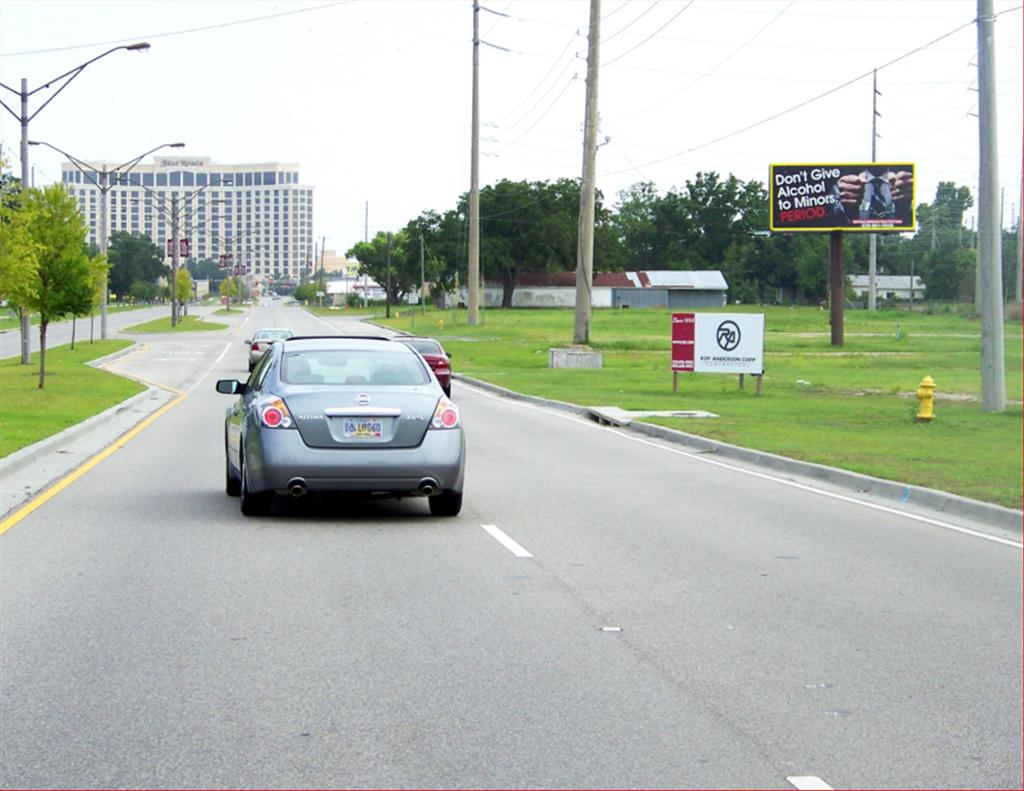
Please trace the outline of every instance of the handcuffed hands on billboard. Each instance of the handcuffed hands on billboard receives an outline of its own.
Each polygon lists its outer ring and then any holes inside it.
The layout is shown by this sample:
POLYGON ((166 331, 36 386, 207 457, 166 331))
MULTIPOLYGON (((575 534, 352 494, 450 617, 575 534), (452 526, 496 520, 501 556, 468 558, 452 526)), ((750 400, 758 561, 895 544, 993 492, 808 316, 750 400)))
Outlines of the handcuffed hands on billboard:
POLYGON ((911 231, 915 230, 914 199, 914 165, 907 163, 848 163, 833 165, 772 165, 770 175, 771 231, 911 231))

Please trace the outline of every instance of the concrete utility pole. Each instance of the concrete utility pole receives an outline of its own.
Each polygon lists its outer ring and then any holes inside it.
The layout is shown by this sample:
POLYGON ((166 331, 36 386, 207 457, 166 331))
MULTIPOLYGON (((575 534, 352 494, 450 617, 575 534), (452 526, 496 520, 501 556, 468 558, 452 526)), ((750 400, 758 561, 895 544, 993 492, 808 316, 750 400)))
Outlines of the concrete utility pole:
POLYGON ((420 273, 421 277, 420 282, 420 298, 421 314, 425 312, 425 295, 426 291, 425 286, 425 259, 424 240, 421 234, 419 238, 420 266, 420 273))
MULTIPOLYGON (((871 233, 869 237, 869 311, 876 311, 876 280, 877 258, 877 234, 871 233)), ((879 115, 877 108, 877 98, 879 94, 877 87, 877 68, 873 73, 873 109, 871 159, 873 163, 877 161, 877 119, 879 115)))
POLYGON ((471 183, 469 200, 468 259, 468 325, 478 325, 480 263, 479 190, 479 27, 479 1, 474 0, 473 5, 472 87, 471 177, 471 183))
POLYGON ((391 302, 391 268, 392 246, 392 235, 390 231, 387 234, 386 258, 385 262, 386 266, 386 318, 390 318, 391 302))
POLYGON ((176 282, 179 265, 180 243, 179 236, 180 232, 177 193, 171 195, 172 205, 172 259, 171 282, 171 321, 172 327, 176 327, 179 320, 176 282))
MULTIPOLYGON (((368 201, 365 202, 364 219, 364 242, 368 242, 368 201)), ((364 298, 364 308, 368 307, 368 274, 364 274, 364 290, 363 294, 364 298)))
POLYGON ((598 93, 600 18, 600 0, 591 0, 588 54, 588 62, 582 174, 579 218, 576 281, 576 302, 573 344, 588 344, 592 315, 592 277, 594 240, 596 139, 598 122, 598 93))
POLYGON ((993 0, 978 0, 979 144, 979 259, 981 267, 982 367, 982 405, 986 412, 1002 412, 1006 409, 1001 256, 1001 229, 998 222, 999 199, 995 68, 993 0))
POLYGON ((1022 228, 1022 223, 1021 216, 1024 211, 1024 167, 1022 167, 1022 177, 1021 200, 1017 213, 1016 242, 1016 266, 1015 289, 1015 299, 1018 304, 1022 303, 1022 274, 1024 274, 1024 268, 1022 268, 1022 241, 1024 241, 1024 228, 1022 228))

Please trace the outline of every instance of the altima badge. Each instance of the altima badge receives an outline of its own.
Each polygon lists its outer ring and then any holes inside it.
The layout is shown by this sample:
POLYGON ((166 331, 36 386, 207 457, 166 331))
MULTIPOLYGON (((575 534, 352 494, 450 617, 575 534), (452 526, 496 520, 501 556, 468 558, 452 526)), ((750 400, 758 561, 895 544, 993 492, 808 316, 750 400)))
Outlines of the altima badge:
POLYGON ((357 404, 364 406, 369 405, 371 400, 369 395, 365 393, 360 393, 357 397, 357 404))

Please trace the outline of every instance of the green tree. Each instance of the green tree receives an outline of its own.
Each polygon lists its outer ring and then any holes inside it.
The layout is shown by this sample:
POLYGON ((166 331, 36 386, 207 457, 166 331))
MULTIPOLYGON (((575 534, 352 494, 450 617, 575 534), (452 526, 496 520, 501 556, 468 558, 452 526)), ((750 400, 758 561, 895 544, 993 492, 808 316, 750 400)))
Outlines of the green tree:
POLYGON ((72 333, 71 348, 75 348, 77 318, 94 314, 101 301, 105 274, 107 270, 106 258, 86 245, 85 252, 88 261, 89 279, 81 284, 81 290, 74 294, 73 298, 72 321, 72 333))
POLYGON ((239 292, 237 280, 233 277, 229 277, 220 282, 219 291, 222 298, 227 298, 227 304, 230 308, 230 302, 232 298, 238 295, 239 292))
MULTIPOLYGON (((397 304, 411 291, 415 290, 419 282, 419 255, 418 240, 411 245, 409 234, 405 229, 392 235, 389 296, 391 304, 397 304)), ((386 288, 388 280, 387 251, 387 234, 380 231, 371 241, 358 243, 348 250, 346 255, 359 261, 359 274, 369 276, 381 286, 386 288)))
POLYGON ((137 302, 150 302, 154 301, 159 297, 160 289, 156 283, 137 280, 129 287, 128 294, 132 301, 137 302))
MULTIPOLYGON (((7 300, 10 307, 17 309, 20 319, 20 345, 22 349, 21 361, 24 365, 29 363, 27 338, 30 328, 26 300, 32 297, 31 288, 34 281, 33 272, 37 264, 36 247, 28 230, 29 214, 24 204, 20 179, 9 173, 0 172, 0 297, 7 300)), ((7 162, 0 157, 0 171, 7 166, 7 162)))
POLYGON ((169 269, 163 262, 162 250, 146 236, 115 231, 111 236, 108 252, 110 271, 109 286, 111 291, 120 298, 129 293, 131 285, 136 281, 155 282, 169 273, 169 269))
POLYGON ((26 194, 26 202, 31 213, 30 232, 38 246, 38 266, 35 270, 32 299, 25 305, 39 314, 40 348, 39 389, 45 386, 46 333, 50 322, 74 313, 92 300, 94 285, 94 271, 85 247, 86 230, 79 211, 77 202, 61 183, 41 189, 31 189, 26 194))
POLYGON ((34 296, 35 276, 38 265, 39 246, 31 235, 32 216, 31 209, 20 201, 8 201, 6 193, 0 200, 0 299, 5 299, 13 307, 27 306, 34 296))
POLYGON ((514 291, 522 274, 529 272, 575 270, 576 264, 580 192, 578 180, 562 179, 552 183, 503 180, 480 190, 481 239, 481 265, 484 276, 502 285, 502 307, 511 307, 514 291))
POLYGON ((294 298, 299 301, 312 303, 316 301, 316 296, 317 286, 315 282, 308 282, 302 284, 295 289, 294 298))
POLYGON ((211 259, 203 259, 197 261, 189 260, 186 264, 188 270, 194 280, 213 279, 219 279, 223 276, 224 272, 217 260, 211 259))
POLYGON ((182 306, 183 315, 187 315, 187 305, 192 296, 193 288, 193 283, 191 275, 187 268, 183 267, 177 270, 175 288, 175 297, 182 306))

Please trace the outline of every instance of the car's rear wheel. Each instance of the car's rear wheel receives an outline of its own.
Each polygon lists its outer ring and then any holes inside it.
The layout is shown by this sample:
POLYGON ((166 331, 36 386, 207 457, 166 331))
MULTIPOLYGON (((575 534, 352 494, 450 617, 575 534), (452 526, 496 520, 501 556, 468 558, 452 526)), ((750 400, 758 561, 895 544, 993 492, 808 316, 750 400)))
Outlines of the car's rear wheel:
POLYGON ((240 506, 241 512, 247 516, 260 516, 269 513, 273 495, 273 491, 252 492, 249 487, 249 479, 246 462, 243 454, 241 461, 240 506))
POLYGON ((435 516, 446 516, 450 517, 457 516, 461 511, 463 496, 462 492, 445 492, 428 498, 431 515, 435 516))

